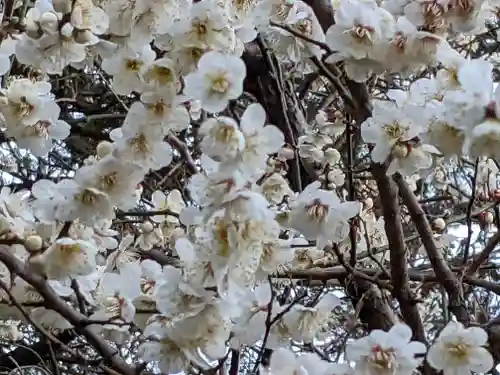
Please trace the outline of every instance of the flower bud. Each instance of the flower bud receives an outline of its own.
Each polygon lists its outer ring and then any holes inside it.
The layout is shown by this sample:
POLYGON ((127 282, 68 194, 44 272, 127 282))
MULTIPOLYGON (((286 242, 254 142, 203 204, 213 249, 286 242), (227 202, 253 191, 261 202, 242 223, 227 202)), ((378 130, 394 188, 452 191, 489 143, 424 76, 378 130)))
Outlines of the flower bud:
POLYGON ((370 198, 365 199, 363 203, 364 208, 365 210, 369 210, 373 208, 374 203, 372 198, 368 197, 370 198))
POLYGON ((322 150, 317 148, 313 148, 311 151, 311 155, 312 159, 316 162, 321 162, 324 158, 324 154, 322 150))
POLYGON ((80 44, 85 44, 89 43, 93 40, 94 36, 92 32, 89 30, 79 30, 73 33, 73 34, 75 41, 76 42, 80 44))
POLYGON ((97 146, 96 151, 97 155, 99 158, 103 158, 111 153, 114 149, 114 144, 111 142, 105 141, 101 141, 97 146))
POLYGON ((140 227, 143 233, 151 233, 154 229, 154 228, 153 224, 149 221, 142 222, 140 227))
POLYGON ((341 158, 341 156, 338 150, 334 148, 329 148, 324 151, 324 155, 326 162, 327 162, 332 165, 333 165, 339 162, 341 158))
POLYGON ((24 244, 25 247, 28 252, 36 252, 42 249, 43 243, 43 242, 42 238, 38 235, 30 235, 25 239, 24 244))
POLYGON ((52 12, 44 12, 40 17, 39 23, 43 31, 50 34, 56 32, 58 28, 58 22, 59 22, 58 18, 56 14, 52 12))
POLYGON ((442 231, 445 229, 446 225, 446 223, 444 219, 442 218, 436 218, 433 223, 434 228, 438 231, 442 231))
POLYGON ((62 27, 60 31, 62 36, 63 36, 67 38, 71 38, 73 33, 74 27, 69 23, 65 23, 62 27))
POLYGON ((483 212, 481 215, 482 218, 485 224, 492 224, 494 219, 494 215, 490 212, 483 212))
POLYGON ((25 31, 28 36, 33 39, 39 39, 44 34, 39 26, 39 25, 33 22, 26 22, 26 26, 25 31))

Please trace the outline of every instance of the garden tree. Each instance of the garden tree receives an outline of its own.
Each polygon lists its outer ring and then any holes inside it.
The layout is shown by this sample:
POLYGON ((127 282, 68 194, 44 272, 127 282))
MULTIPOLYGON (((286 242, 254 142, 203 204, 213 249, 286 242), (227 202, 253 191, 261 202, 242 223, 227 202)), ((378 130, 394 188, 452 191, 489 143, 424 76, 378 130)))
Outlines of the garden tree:
POLYGON ((500 239, 500 192, 497 181, 500 152, 500 90, 496 90, 498 35, 497 4, 493 1, 451 0, 338 0, 201 0, 66 0, 8 1, 4 3, 0 50, 1 98, 0 289, 1 368, 5 373, 102 374, 253 374, 384 375, 496 373, 500 358, 499 270, 496 256, 500 239))

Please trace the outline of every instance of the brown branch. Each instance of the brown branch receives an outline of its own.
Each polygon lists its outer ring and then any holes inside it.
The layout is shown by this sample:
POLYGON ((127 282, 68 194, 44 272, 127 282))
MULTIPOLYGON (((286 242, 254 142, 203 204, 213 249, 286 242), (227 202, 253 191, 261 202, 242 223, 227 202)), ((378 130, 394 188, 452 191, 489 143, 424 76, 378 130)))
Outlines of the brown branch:
POLYGON ((190 172, 194 174, 198 173, 198 169, 196 164, 189 150, 187 145, 183 142, 176 136, 174 134, 170 133, 167 138, 168 143, 178 151, 185 162, 190 172))
POLYGON ((500 231, 497 231, 489 240, 486 244, 483 250, 478 255, 474 257, 474 259, 466 271, 466 275, 470 276, 476 273, 482 264, 487 261, 490 255, 496 247, 500 242, 500 231))
POLYGON ((394 178, 399 188, 399 193, 408 209, 411 217, 420 236, 425 249, 439 281, 443 286, 447 293, 449 298, 449 309, 461 323, 469 323, 469 314, 465 304, 461 282, 451 270, 435 242, 431 227, 423 210, 417 199, 401 175, 396 174, 394 178))
MULTIPOLYGON (((348 278, 353 272, 342 266, 327 268, 316 268, 305 270, 294 270, 281 274, 276 275, 275 277, 297 280, 317 281, 323 283, 332 280, 342 280, 348 278)), ((426 270, 410 269, 407 271, 409 280, 413 282, 428 283, 434 283, 439 282, 439 278, 435 275, 437 274, 431 269, 426 270)), ((489 281, 468 276, 464 276, 464 283, 477 287, 481 287, 500 296, 500 283, 489 281)), ((381 274, 379 269, 373 268, 357 268, 356 273, 364 275, 365 278, 378 276, 381 281, 390 279, 390 276, 381 274)), ((451 271, 460 272, 460 268, 451 271)), ((381 286, 385 284, 380 283, 377 285, 381 286)), ((391 289, 388 284, 387 289, 391 289)))
POLYGON ((423 324, 413 296, 408 283, 408 266, 406 258, 406 249, 398 199, 398 190, 395 184, 386 174, 386 168, 381 165, 373 163, 371 169, 377 184, 381 202, 384 220, 385 230, 389 242, 390 254, 391 276, 394 287, 392 293, 397 300, 403 317, 408 325, 412 328, 413 334, 415 339, 423 343, 427 343, 423 324))
POLYGON ((231 360, 230 364, 229 375, 238 375, 239 367, 240 354, 239 351, 232 349, 231 352, 231 360))
POLYGON ((3 262, 12 274, 17 275, 34 287, 37 291, 44 299, 45 306, 57 312, 71 323, 79 333, 86 337, 89 343, 103 356, 104 362, 108 362, 112 368, 123 375, 135 375, 135 371, 133 367, 129 365, 119 356, 119 352, 111 347, 104 339, 87 327, 84 327, 81 322, 85 321, 86 317, 74 309, 61 299, 42 277, 29 271, 26 266, 13 255, 6 246, 0 246, 0 261, 3 262))

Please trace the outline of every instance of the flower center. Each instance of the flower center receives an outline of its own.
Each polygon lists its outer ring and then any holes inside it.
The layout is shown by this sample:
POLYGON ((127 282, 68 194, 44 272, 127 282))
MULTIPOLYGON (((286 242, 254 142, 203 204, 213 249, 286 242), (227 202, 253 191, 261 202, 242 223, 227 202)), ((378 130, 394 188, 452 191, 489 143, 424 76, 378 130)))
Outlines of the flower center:
POLYGON ((134 138, 130 140, 129 139, 129 144, 133 147, 136 152, 144 154, 147 154, 150 150, 149 144, 144 133, 141 133, 134 138))
POLYGON ((77 244, 58 244, 57 247, 58 251, 65 257, 70 257, 77 254, 81 252, 81 247, 77 244))
POLYGON ((43 138, 48 138, 49 132, 50 126, 51 128, 51 123, 48 121, 40 121, 35 124, 36 125, 26 127, 25 132, 26 136, 33 136, 43 138))
POLYGON ((13 105, 14 111, 17 116, 21 118, 24 117, 28 117, 35 107, 26 100, 28 99, 24 96, 21 96, 20 101, 18 102, 14 102, 13 105))
POLYGON ((108 190, 112 189, 117 184, 118 180, 118 172, 113 172, 108 174, 101 177, 100 181, 100 185, 101 189, 105 191, 108 190))
POLYGON ((157 81, 162 85, 167 85, 173 82, 174 80, 174 75, 171 69, 167 67, 155 65, 152 69, 151 72, 151 78, 152 78, 157 81))
POLYGON ((237 10, 241 12, 247 12, 251 9, 253 8, 254 4, 253 0, 234 0, 234 5, 237 10))
POLYGON ((202 37, 206 35, 208 31, 208 29, 206 23, 207 22, 197 21, 196 21, 192 24, 192 28, 195 33, 196 34, 200 37, 202 37))
POLYGON ((212 78, 211 82, 211 86, 212 92, 220 94, 222 94, 226 93, 229 87, 229 83, 224 75, 220 75, 213 78, 212 78))
POLYGON ((120 318, 121 316, 122 307, 125 305, 125 299, 118 296, 114 296, 112 297, 107 297, 104 302, 105 311, 114 318, 120 318))
POLYGON ((149 104, 148 107, 154 114, 155 116, 159 117, 163 117, 166 112, 167 112, 168 106, 163 100, 160 100, 153 104, 149 104))
POLYGON ((446 344, 446 348, 449 354, 455 359, 461 361, 465 360, 468 358, 470 353, 470 349, 468 345, 462 342, 458 342, 456 343, 450 343, 446 344))
POLYGON ((297 30, 301 33, 306 36, 311 36, 312 34, 312 21, 309 19, 301 19, 294 25, 297 30))
POLYGON ((75 199, 80 202, 84 205, 86 206, 90 206, 94 205, 97 201, 98 197, 96 193, 90 189, 84 189, 82 192, 76 195, 75 199))
POLYGON ((153 291, 156 284, 156 281, 154 280, 147 280, 143 279, 141 282, 141 290, 143 294, 147 295, 151 295, 153 291))
POLYGON ((397 362, 395 356, 395 351, 393 348, 383 349, 381 346, 377 345, 372 348, 372 353, 369 358, 369 362, 377 369, 386 372, 394 373, 397 366, 397 362))
POLYGON ((228 235, 228 231, 229 225, 225 222, 223 220, 219 220, 216 222, 215 229, 215 237, 220 246, 220 248, 219 255, 225 258, 229 256, 230 254, 230 249, 228 235))
POLYGON ((325 221, 329 211, 329 206, 325 204, 321 204, 323 203, 318 199, 315 199, 311 204, 306 206, 306 211, 309 218, 316 222, 321 223, 325 221))
POLYGON ((371 45, 373 44, 372 33, 374 33, 374 29, 372 27, 360 25, 356 25, 348 31, 354 39, 356 39, 360 44, 371 45))
POLYGON ((215 139, 219 142, 225 143, 229 143, 233 138, 235 138, 236 133, 236 129, 233 126, 222 123, 218 123, 221 125, 215 128, 215 139))
POLYGON ((423 8, 422 11, 424 19, 424 28, 426 31, 433 32, 441 30, 446 24, 444 17, 444 12, 442 6, 435 2, 427 2, 422 5, 423 8))
POLYGON ((200 59, 204 52, 203 49, 194 47, 190 49, 190 54, 191 56, 194 61, 198 61, 200 59))
POLYGON ((398 52, 403 53, 405 50, 408 38, 401 32, 397 32, 394 38, 392 44, 396 47, 398 52))
POLYGON ((143 64, 143 62, 139 60, 136 59, 126 60, 126 69, 132 72, 138 72, 143 64))
POLYGON ((401 138, 405 133, 408 129, 408 128, 403 126, 398 122, 396 121, 395 123, 389 124, 384 125, 383 128, 384 131, 389 138, 395 140, 401 138))

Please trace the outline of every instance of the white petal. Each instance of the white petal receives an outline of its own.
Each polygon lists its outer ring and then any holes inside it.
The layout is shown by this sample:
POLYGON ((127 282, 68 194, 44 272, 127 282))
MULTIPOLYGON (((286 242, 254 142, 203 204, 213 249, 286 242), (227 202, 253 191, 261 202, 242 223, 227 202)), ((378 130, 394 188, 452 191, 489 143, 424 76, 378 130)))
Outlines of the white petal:
POLYGON ((255 131, 263 127, 266 121, 266 113, 263 107, 257 103, 249 105, 245 111, 242 116, 240 125, 242 131, 246 134, 251 134, 255 131))
POLYGON ((483 374, 491 370, 494 364, 493 359, 491 355, 485 348, 481 347, 476 347, 470 354, 469 360, 469 364, 470 370, 474 372, 483 374))

